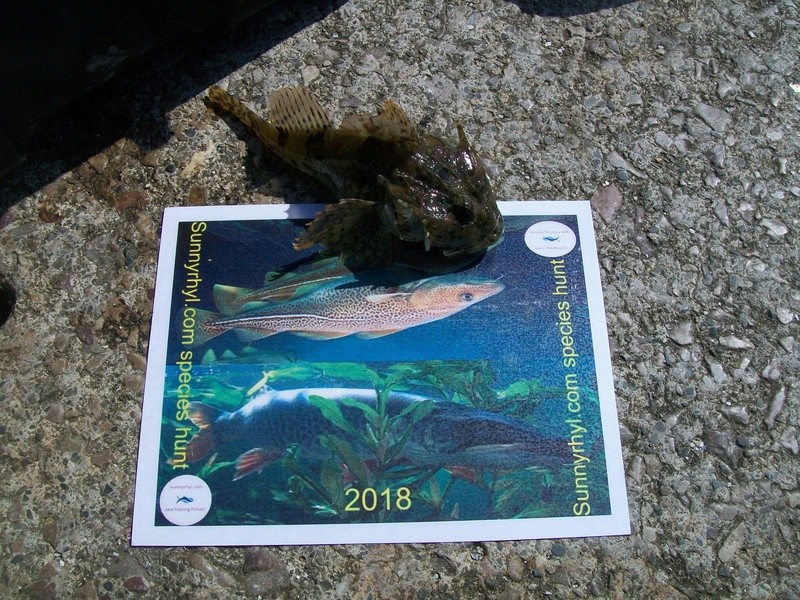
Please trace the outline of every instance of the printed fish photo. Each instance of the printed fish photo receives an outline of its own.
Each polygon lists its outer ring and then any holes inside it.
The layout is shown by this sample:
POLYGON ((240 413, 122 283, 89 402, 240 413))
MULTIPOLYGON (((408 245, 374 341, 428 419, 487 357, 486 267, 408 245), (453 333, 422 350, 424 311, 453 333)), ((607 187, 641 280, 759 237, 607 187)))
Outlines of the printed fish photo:
MULTIPOLYGON (((187 406, 190 427, 168 416, 166 409, 180 403, 180 367, 175 367, 168 382, 162 431, 162 482, 175 476, 175 469, 204 478, 214 494, 214 507, 202 524, 383 522, 566 516, 584 511, 607 512, 608 495, 587 492, 604 488, 604 471, 587 468, 589 461, 603 462, 600 440, 592 433, 600 424, 587 421, 567 435, 552 430, 548 417, 564 390, 521 379, 498 391, 496 376, 487 360, 388 364, 381 372, 359 363, 295 363, 261 371, 267 366, 237 363, 200 366, 193 377, 195 397, 206 397, 208 402, 192 401, 187 406), (584 459, 579 470, 586 492, 574 499, 575 452, 584 459), (301 382, 325 383, 325 387, 295 387, 301 382)), ((587 402, 598 402, 587 393, 587 402)))
MULTIPOLYGON (((342 258, 294 248, 293 240, 304 231, 304 220, 183 221, 178 227, 162 407, 158 488, 179 475, 195 475, 207 483, 213 498, 210 511, 197 526, 232 525, 437 522, 609 515, 609 489, 590 319, 576 217, 559 216, 554 230, 551 217, 506 216, 504 238, 481 256, 452 262, 424 253, 389 265, 354 268, 342 258), (549 249, 538 251, 530 236, 538 236, 549 249)), ((157 512, 156 525, 169 525, 169 520, 157 512)))

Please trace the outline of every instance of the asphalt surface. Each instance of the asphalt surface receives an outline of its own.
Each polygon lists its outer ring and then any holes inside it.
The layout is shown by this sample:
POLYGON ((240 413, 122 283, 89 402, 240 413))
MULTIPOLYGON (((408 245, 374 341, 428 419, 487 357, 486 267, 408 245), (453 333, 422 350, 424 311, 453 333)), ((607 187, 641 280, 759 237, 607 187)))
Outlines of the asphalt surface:
POLYGON ((794 0, 586 2, 373 2, 354 0, 338 5, 301 4, 260 15, 235 31, 191 45, 177 45, 76 108, 25 163, 1 183, 0 268, 17 292, 16 310, 0 331, 0 431, 0 596, 46 598, 222 598, 231 596, 321 598, 795 598, 800 596, 800 489, 797 320, 800 313, 798 133, 800 98, 798 7, 794 0), (488 162, 499 199, 593 199, 634 533, 629 537, 499 543, 268 548, 132 549, 128 544, 140 410, 161 214, 165 206, 321 200, 325 193, 288 173, 237 125, 217 117, 203 104, 204 88, 218 81, 262 113, 270 91, 286 85, 306 84, 337 119, 354 111, 373 111, 389 96, 427 129, 453 139, 457 118, 488 162))

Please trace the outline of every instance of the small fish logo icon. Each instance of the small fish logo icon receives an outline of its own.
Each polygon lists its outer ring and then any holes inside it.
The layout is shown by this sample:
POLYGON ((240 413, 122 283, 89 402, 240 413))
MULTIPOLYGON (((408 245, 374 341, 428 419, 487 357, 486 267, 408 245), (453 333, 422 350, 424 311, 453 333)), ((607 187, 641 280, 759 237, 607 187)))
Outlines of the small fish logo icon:
POLYGON ((559 240, 559 236, 544 236, 544 238, 543 238, 545 241, 554 242, 559 240))
POLYGON ((181 503, 183 503, 188 504, 194 502, 193 498, 191 498, 187 496, 181 496, 176 500, 176 504, 181 503))

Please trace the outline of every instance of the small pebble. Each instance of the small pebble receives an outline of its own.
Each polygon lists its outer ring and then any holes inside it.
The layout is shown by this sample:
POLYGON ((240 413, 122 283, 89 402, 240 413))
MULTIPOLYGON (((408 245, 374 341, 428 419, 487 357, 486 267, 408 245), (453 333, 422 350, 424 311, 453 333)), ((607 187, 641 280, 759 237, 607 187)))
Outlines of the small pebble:
POLYGON ((600 188, 591 199, 591 205, 598 213, 604 222, 609 223, 613 221, 622 204, 622 195, 619 189, 614 184, 600 188))
POLYGON ((782 223, 778 221, 769 218, 765 218, 760 221, 760 225, 766 228, 769 234, 773 237, 782 237, 788 233, 788 227, 782 223))
POLYGON ((797 428, 793 426, 789 426, 784 430, 779 439, 781 446, 789 450, 796 455, 800 454, 800 440, 798 440, 797 428))
POLYGON ((193 186, 189 191, 187 201, 190 206, 196 206, 205 205, 208 199, 208 195, 207 190, 203 187, 197 186, 193 186))
POLYGON ((507 562, 506 573, 510 580, 518 582, 523 580, 525 572, 525 563, 518 555, 511 555, 507 562))
POLYGON ((313 65, 307 65, 301 70, 301 74, 303 81, 304 85, 308 85, 319 77, 320 73, 319 69, 313 65))
POLYGON ((644 179, 645 175, 639 171, 628 161, 616 152, 610 152, 607 158, 610 165, 618 169, 627 171, 637 177, 644 179))
POLYGON ((118 196, 114 201, 114 206, 117 210, 122 211, 132 208, 140 207, 148 203, 150 198, 146 191, 139 190, 125 192, 118 196))
POLYGON ((738 350, 752 349, 755 346, 748 340, 743 340, 732 335, 724 336, 719 339, 720 344, 724 347, 729 349, 738 350))
POLYGON ((786 393, 785 386, 782 386, 774 396, 770 405, 769 411, 764 421, 768 428, 771 429, 775 426, 775 421, 783 409, 785 403, 786 393))
POLYGON ((660 147, 665 150, 669 150, 673 144, 672 138, 666 133, 662 131, 658 131, 655 135, 654 140, 656 144, 660 147))
POLYGON ((773 142, 782 140, 783 138, 783 132, 782 132, 778 130, 773 130, 775 131, 771 131, 767 132, 766 136, 768 140, 773 142))
POLYGON ((730 219, 729 219, 727 207, 724 201, 720 201, 715 204, 713 211, 715 215, 722 224, 727 227, 730 226, 730 219))
POLYGON ((737 406, 723 406, 720 411, 725 417, 734 422, 741 424, 749 424, 750 418, 745 407, 737 406))
POLYGON ((718 84, 717 90, 717 94, 720 99, 722 99, 733 93, 735 89, 735 85, 728 81, 723 81, 718 84))
POLYGON ((704 103, 699 103, 694 110, 695 114, 699 117, 710 127, 715 131, 724 132, 728 127, 732 121, 731 115, 724 110, 714 107, 704 103))
POLYGON ((745 530, 745 523, 743 522, 734 528, 732 532, 727 537, 721 546, 718 552, 718 558, 723 563, 727 563, 731 561, 735 555, 741 548, 744 542, 745 530))
POLYGON ((693 332, 693 325, 691 321, 684 321, 684 322, 674 325, 670 330, 668 334, 670 339, 681 346, 685 346, 690 344, 694 341, 693 332))

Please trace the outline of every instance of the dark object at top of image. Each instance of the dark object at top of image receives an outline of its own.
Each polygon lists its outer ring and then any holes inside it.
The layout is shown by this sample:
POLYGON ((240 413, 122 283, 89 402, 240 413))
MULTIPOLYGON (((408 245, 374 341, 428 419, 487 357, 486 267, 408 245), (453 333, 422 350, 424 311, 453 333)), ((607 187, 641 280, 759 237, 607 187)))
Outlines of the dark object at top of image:
POLYGON ((123 71, 143 56, 185 35, 234 26, 278 0, 168 0, 136 2, 102 2, 92 0, 79 3, 69 2, 19 3, 7 11, 0 24, 0 122, 0 177, 24 160, 41 127, 60 110, 123 71))
POLYGON ((14 290, 11 285, 4 281, 2 275, 0 275, 0 327, 10 318, 16 301, 16 295, 14 290))

